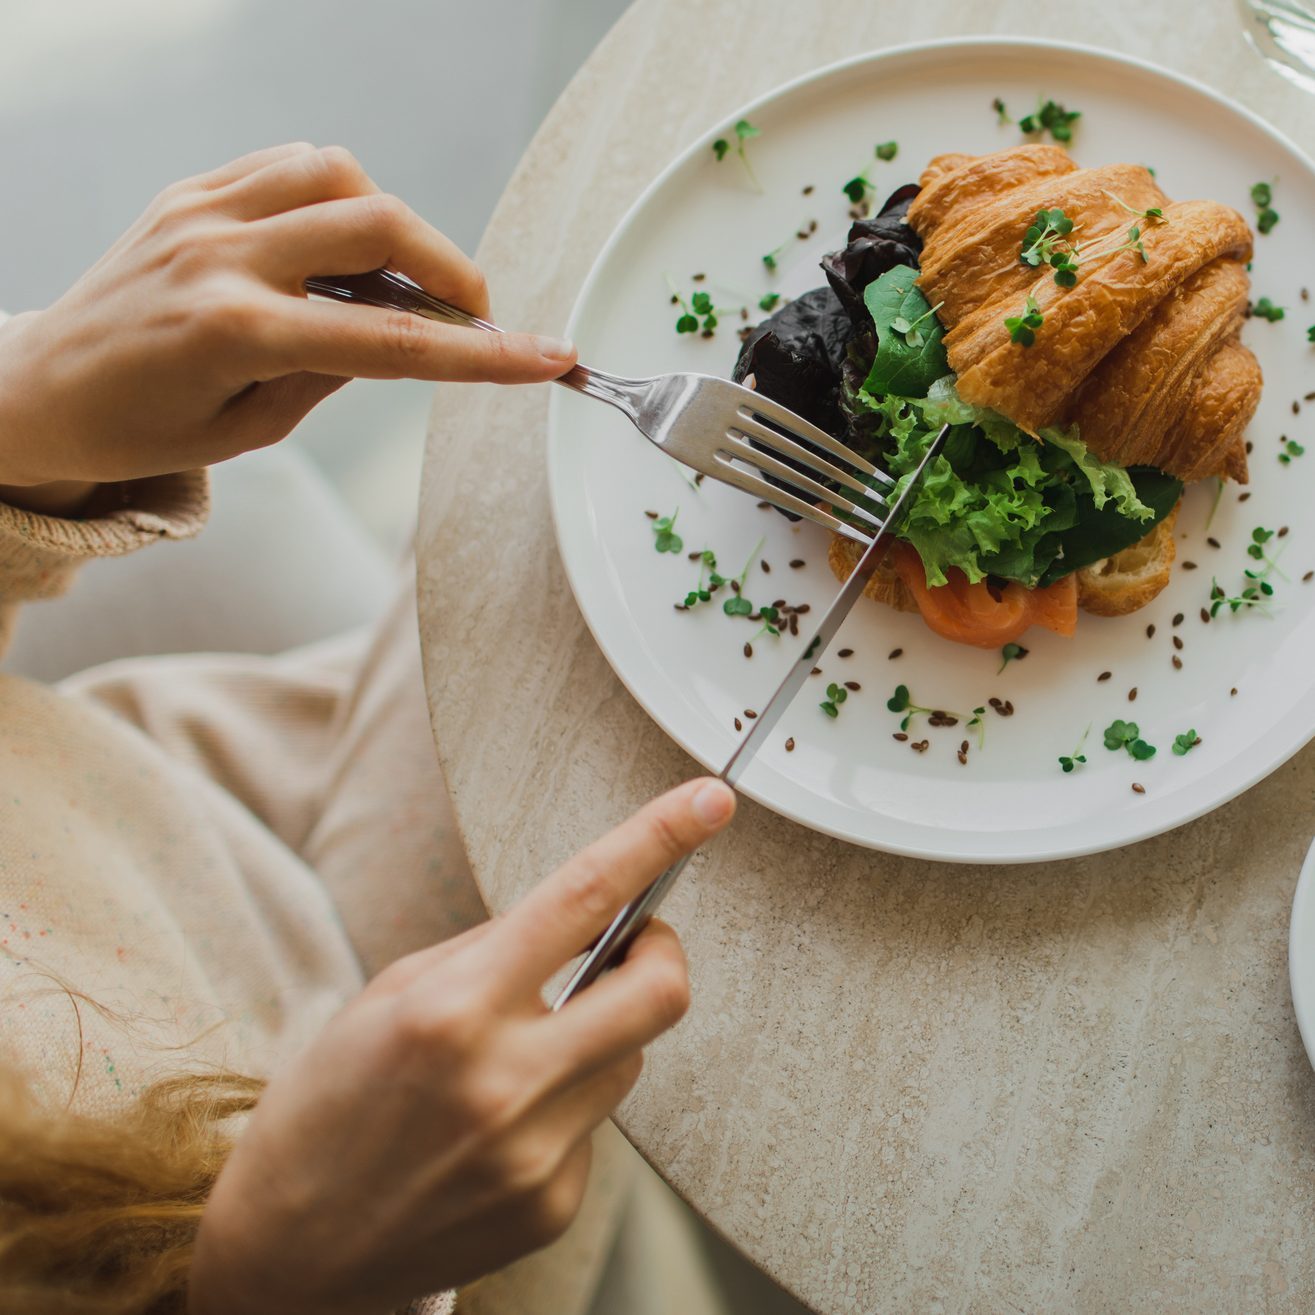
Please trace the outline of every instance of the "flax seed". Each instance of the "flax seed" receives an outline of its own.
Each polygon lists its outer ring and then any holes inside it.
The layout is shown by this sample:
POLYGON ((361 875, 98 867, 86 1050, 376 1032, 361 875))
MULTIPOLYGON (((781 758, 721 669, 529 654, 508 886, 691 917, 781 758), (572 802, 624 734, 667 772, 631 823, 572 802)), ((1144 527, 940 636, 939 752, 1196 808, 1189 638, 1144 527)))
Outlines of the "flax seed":
POLYGON ((1208 537, 1206 541, 1210 547, 1217 549, 1221 549, 1221 545, 1219 541, 1213 537, 1208 537))
POLYGON ((1175 635, 1173 638, 1173 645, 1175 649, 1181 651, 1184 646, 1183 641, 1180 636, 1175 635))
POLYGON ((860 691, 861 687, 859 683, 853 680, 844 682, 844 687, 852 692, 856 692, 860 691))
POLYGON ((1172 661, 1173 665, 1176 670, 1181 670, 1183 666, 1182 659, 1177 654, 1173 654, 1172 661))
POLYGON ((750 642, 746 641, 743 646, 743 654, 746 659, 753 657, 753 649, 750 642))
POLYGON ((740 719, 737 717, 733 719, 735 729, 737 732, 742 731, 743 727, 740 719))
POLYGON ((888 660, 894 660, 902 656, 903 650, 902 648, 897 648, 888 653, 888 660))
POLYGON ((1238 503, 1244 503, 1249 499, 1251 495, 1250 491, 1244 491, 1238 495, 1238 503))
POLYGON ((1172 625, 1175 627, 1180 626, 1184 619, 1184 614, 1180 612, 1175 614, 1172 621, 1172 625))
POLYGON ((1182 569, 1187 570, 1193 570, 1197 569, 1197 564, 1193 561, 1184 560, 1182 564, 1182 569))
POLYGON ((1098 675, 1097 680, 1099 682, 1103 682, 1109 680, 1113 673, 1107 670, 1098 675))
POLYGON ((1146 792, 1144 785, 1137 783, 1133 783, 1131 787, 1134 793, 1145 794, 1146 792))
POLYGON ((1138 691, 1137 687, 1132 687, 1129 691, 1127 697, 1128 701, 1131 702, 1135 701, 1137 697, 1138 691))
POLYGON ((789 562, 789 566, 793 569, 798 569, 806 565, 804 559, 794 559, 789 562))
POLYGON ((756 719, 757 715, 756 711, 746 708, 743 715, 748 719, 756 719))
POLYGON ((899 742, 905 742, 910 738, 905 732, 897 732, 893 734, 893 739, 899 742))
POLYGON ((785 741, 785 748, 786 752, 793 752, 795 748, 795 741, 792 736, 785 741))

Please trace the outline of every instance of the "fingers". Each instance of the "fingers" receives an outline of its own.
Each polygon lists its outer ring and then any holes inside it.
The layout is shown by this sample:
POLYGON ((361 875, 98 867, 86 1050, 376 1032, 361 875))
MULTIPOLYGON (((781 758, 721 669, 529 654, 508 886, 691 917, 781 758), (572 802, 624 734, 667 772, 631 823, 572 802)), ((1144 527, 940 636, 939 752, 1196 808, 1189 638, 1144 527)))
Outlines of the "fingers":
POLYGON ((221 198, 223 209, 235 217, 249 221, 261 219, 317 203, 375 194, 380 190, 356 159, 342 147, 327 147, 284 154, 233 182, 221 198))
POLYGON ((520 383, 546 381, 562 374, 576 361, 574 345, 557 339, 517 333, 501 334, 443 324, 406 312, 283 297, 262 332, 270 374, 297 371, 357 377, 520 383))
POLYGON ((688 1009, 690 995, 687 963, 676 933, 666 923, 653 919, 634 942, 621 965, 592 984, 539 1026, 554 1029, 554 1047, 565 1072, 588 1074, 604 1070, 642 1049, 680 1020, 688 1009))
POLYGON ((482 318, 488 314, 487 288, 478 267, 457 246, 394 197, 379 193, 328 201, 273 216, 251 225, 250 236, 259 243, 257 259, 271 277, 298 291, 305 279, 313 275, 361 273, 387 266, 407 275, 430 293, 482 318))
POLYGON ((687 854, 727 824, 735 809, 734 793, 727 786, 711 777, 689 782, 652 801, 631 818, 573 858, 528 895, 503 918, 496 938, 504 965, 511 965, 519 986, 537 991, 549 976, 604 931, 619 909, 683 854, 687 854))
POLYGON ((346 377, 307 373, 295 373, 257 384, 225 407, 220 417, 211 428, 211 436, 218 449, 211 460, 220 460, 279 441, 294 429, 311 409, 349 381, 346 377))
POLYGON ((216 169, 201 175, 195 179, 196 184, 206 190, 216 190, 257 171, 272 163, 298 155, 312 153, 316 148, 309 142, 296 142, 262 149, 247 154, 216 169))

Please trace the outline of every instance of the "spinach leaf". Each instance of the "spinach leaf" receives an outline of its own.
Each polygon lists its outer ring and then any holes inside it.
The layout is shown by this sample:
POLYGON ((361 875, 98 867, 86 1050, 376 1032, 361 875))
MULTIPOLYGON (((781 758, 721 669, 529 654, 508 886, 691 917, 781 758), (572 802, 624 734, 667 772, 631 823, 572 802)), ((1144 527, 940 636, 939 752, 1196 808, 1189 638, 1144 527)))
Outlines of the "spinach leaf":
POLYGON ((1132 467, 1128 472, 1138 500, 1154 512, 1151 519, 1134 519, 1122 514, 1109 502, 1098 509, 1089 498, 1079 498, 1078 523, 1057 536, 1060 552, 1041 575, 1040 586, 1050 585, 1063 576, 1130 547, 1146 535, 1152 527, 1168 515, 1181 497, 1183 485, 1180 480, 1151 467, 1132 467))
POLYGON ((915 283, 919 271, 900 264, 889 269, 868 285, 864 293, 864 301, 877 329, 877 349, 874 361, 863 388, 872 395, 914 398, 924 397, 932 384, 950 371, 942 343, 944 332, 935 314, 915 283))

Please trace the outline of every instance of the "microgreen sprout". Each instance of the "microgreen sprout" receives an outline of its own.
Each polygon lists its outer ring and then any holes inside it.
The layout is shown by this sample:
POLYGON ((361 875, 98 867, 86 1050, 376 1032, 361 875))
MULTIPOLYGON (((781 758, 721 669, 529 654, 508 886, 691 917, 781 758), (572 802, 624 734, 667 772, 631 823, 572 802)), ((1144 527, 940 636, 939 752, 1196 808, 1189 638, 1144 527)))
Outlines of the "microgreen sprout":
POLYGON ((1026 347, 1033 346, 1035 339, 1035 331, 1043 325, 1044 317, 1034 297, 1030 293, 1026 300, 1023 312, 1019 315, 1005 318, 1004 323, 1012 341, 1026 347))
MULTIPOLYGON (((861 204, 871 192, 876 191, 875 186, 869 179, 869 170, 872 166, 868 167, 845 183, 841 189, 851 202, 856 205, 861 204)), ((886 162, 894 160, 898 152, 898 145, 894 140, 876 145, 873 155, 879 160, 886 162)))
POLYGON ((991 101, 991 106, 997 116, 998 124, 1003 125, 1014 121, 1008 111, 1007 105, 1001 97, 997 96, 991 101))
MULTIPOLYGON (((1127 212, 1140 219, 1169 222, 1165 220, 1162 207, 1155 207, 1139 210, 1114 193, 1105 190, 1104 194, 1127 212)), ((1153 175, 1153 171, 1148 170, 1153 175)))
POLYGON ((1307 336, 1309 342, 1315 343, 1315 324, 1307 328, 1307 336))
POLYGON ((1175 756, 1184 756, 1193 748, 1201 743, 1201 739, 1193 728, 1176 736, 1172 746, 1172 751, 1175 756))
POLYGON ((1021 660, 1028 655, 1029 650, 1016 643, 1006 643, 1001 650, 1002 661, 997 674, 1002 673, 1011 660, 1021 660))
POLYGON ((1076 770, 1078 766, 1085 764, 1087 760, 1083 750, 1087 738, 1092 728, 1090 722, 1070 756, 1059 756, 1058 761, 1064 773, 1071 773, 1076 770))
POLYGON ((845 702, 848 696, 848 690, 842 685, 831 683, 826 688, 827 699, 818 705, 826 715, 834 720, 839 714, 839 706, 845 702))
POLYGON ((771 312, 781 299, 781 294, 774 292, 769 292, 761 297, 758 302, 759 309, 765 312, 771 312))
POLYGON ((1219 584, 1216 578, 1212 578, 1210 597, 1210 614, 1213 618, 1226 608, 1233 614, 1243 610, 1256 608, 1268 616, 1265 602, 1274 595, 1274 588, 1268 577, 1272 574, 1285 578, 1277 565, 1277 554, 1272 558, 1266 550, 1266 545, 1276 537, 1276 531, 1256 526, 1247 547, 1247 554, 1257 565, 1244 571, 1246 582, 1237 595, 1230 596, 1219 584))
POLYGON ((1224 488, 1224 481, 1222 477, 1215 477, 1215 491, 1209 512, 1204 525, 1205 530, 1209 530, 1221 501, 1224 488))
POLYGON ((976 729, 979 751, 984 744, 985 726, 985 707, 974 708, 971 717, 963 713, 921 706, 913 702, 908 687, 900 683, 891 698, 887 700, 887 707, 891 712, 904 714, 899 725, 900 732, 907 732, 917 715, 927 715, 934 725, 953 725, 963 721, 967 729, 976 729))
POLYGON ((1285 316, 1285 308, 1275 304, 1266 296, 1262 296, 1250 307, 1250 313, 1252 317, 1264 319, 1271 323, 1281 321, 1285 316))
POLYGON ((1279 221, 1280 216, 1272 206, 1272 183, 1261 181, 1251 187, 1251 198, 1257 209, 1257 228, 1261 234, 1269 234, 1279 221))
POLYGON ((741 574, 734 581, 723 581, 731 587, 733 595, 723 603, 723 611, 728 616, 751 616, 755 610, 753 603, 741 592, 750 569, 765 541, 761 539, 751 553, 741 574))
POLYGON ((1025 116, 1018 121, 1020 130, 1026 134, 1041 134, 1048 131, 1056 142, 1067 144, 1072 140, 1073 125, 1081 116, 1081 111, 1068 111, 1061 105, 1052 100, 1046 100, 1039 105, 1036 111, 1025 116))
POLYGON ((817 224, 815 220, 807 220, 778 245, 761 257, 762 263, 767 270, 773 272, 777 270, 780 259, 794 242, 806 240, 816 230, 817 224))
POLYGON ((731 141, 725 137, 716 139, 711 146, 717 160, 722 161, 731 150, 739 157, 748 177, 759 192, 763 190, 748 158, 745 148, 746 141, 761 134, 760 130, 745 119, 740 119, 734 124, 733 131, 735 140, 733 148, 731 141))
POLYGON ((715 554, 710 550, 705 548, 698 556, 700 567, 699 578, 696 586, 686 594, 683 605, 686 610, 696 607, 699 603, 711 601, 712 596, 727 582, 716 571, 717 564, 715 554))
POLYGON ((757 614, 763 623, 761 629, 753 636, 754 640, 765 634, 774 637, 780 637, 781 631, 776 623, 780 617, 779 610, 773 606, 764 606, 759 609, 757 614))
POLYGON ((1294 440, 1286 440, 1283 449, 1278 456, 1278 461, 1282 464, 1287 465, 1295 458, 1304 455, 1305 447, 1294 440))
POLYGON ((669 516, 657 518, 652 524, 652 528, 655 535, 655 550, 660 553, 680 553, 683 549, 683 541, 674 531, 674 526, 679 513, 679 508, 669 516))
POLYGON ((908 347, 913 348, 920 348, 924 342, 923 332, 918 327, 922 322, 935 314, 943 305, 942 300, 912 321, 901 315, 894 318, 891 322, 890 328, 895 333, 901 336, 908 347))
POLYGON ((693 292, 688 299, 679 291, 670 275, 665 275, 670 292, 671 304, 680 306, 681 312, 674 325, 678 334, 699 332, 703 338, 712 338, 721 317, 740 314, 742 307, 720 308, 715 305, 711 293, 702 289, 693 292))
POLYGON ((1141 761, 1149 760, 1157 752, 1156 748, 1141 738, 1137 723, 1116 719, 1104 732, 1104 744, 1107 749, 1113 751, 1125 749, 1134 760, 1141 761))

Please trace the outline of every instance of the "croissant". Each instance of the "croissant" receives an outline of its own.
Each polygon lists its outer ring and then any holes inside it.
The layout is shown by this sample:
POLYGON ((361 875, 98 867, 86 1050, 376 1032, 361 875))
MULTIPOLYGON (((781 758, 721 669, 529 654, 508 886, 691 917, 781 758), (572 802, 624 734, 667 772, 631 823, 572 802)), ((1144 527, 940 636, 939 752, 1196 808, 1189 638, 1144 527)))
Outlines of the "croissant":
POLYGON ((1258 403, 1262 384, 1260 365, 1238 339, 1249 296, 1250 227, 1237 211, 1214 201, 1170 202, 1145 166, 1123 164, 1081 169, 1057 146, 1024 145, 985 156, 942 155, 929 162, 907 220, 923 241, 919 285, 946 329, 944 344, 962 399, 997 411, 1030 433, 1046 426, 1077 424, 1084 443, 1103 461, 1156 467, 1187 482, 1215 475, 1246 482, 1247 470, 1243 433, 1258 403), (1074 225, 1073 239, 1092 253, 1074 286, 1066 288, 1019 259, 1021 237, 1040 209, 1061 208, 1074 225), (1030 294, 1045 319, 1030 347, 1013 342, 1003 320, 1018 313, 1030 294), (1115 248, 1136 222, 1143 251, 1115 248), (1159 209, 1163 218, 1129 215, 1159 209))

